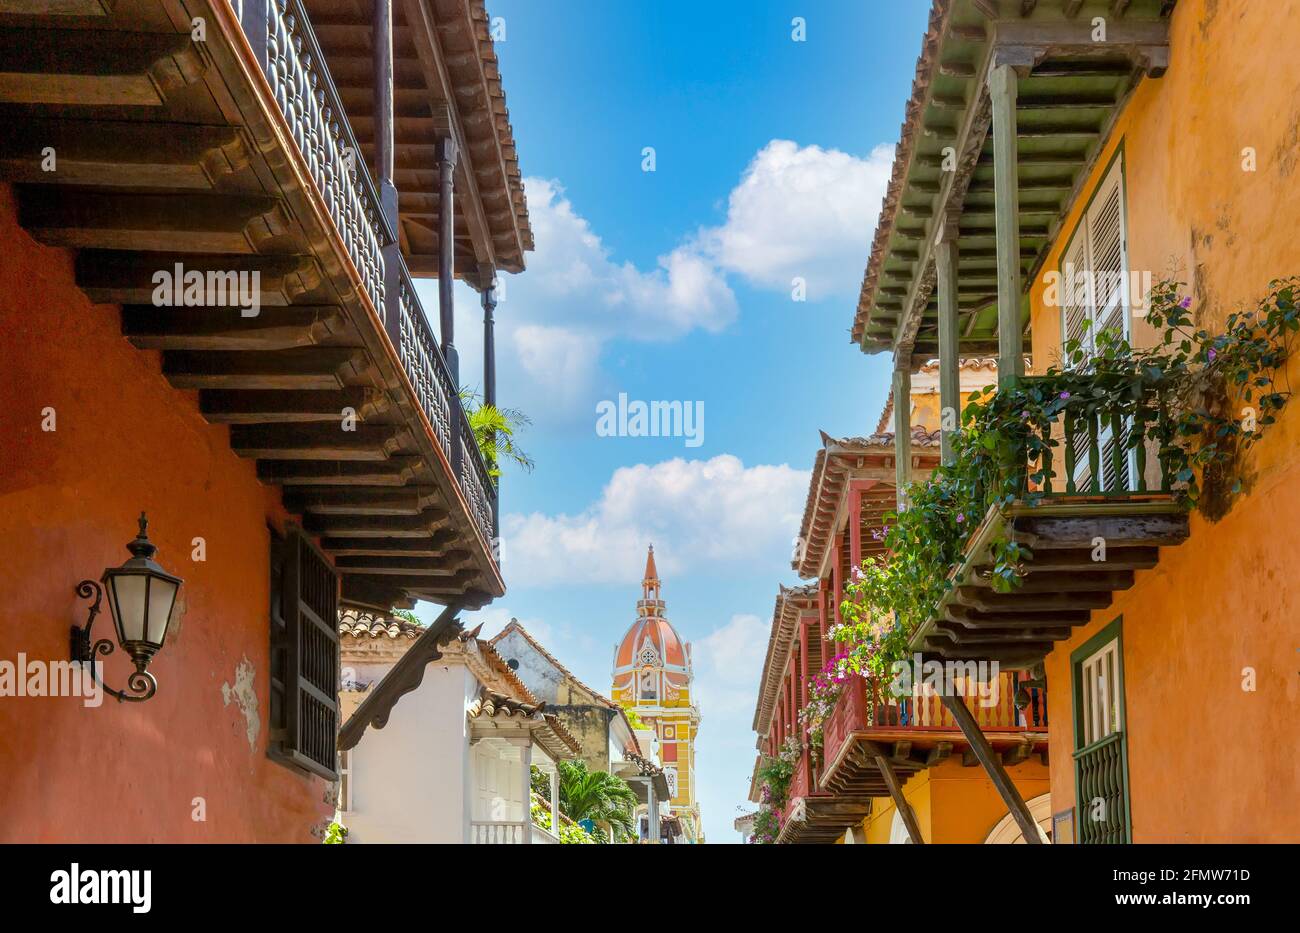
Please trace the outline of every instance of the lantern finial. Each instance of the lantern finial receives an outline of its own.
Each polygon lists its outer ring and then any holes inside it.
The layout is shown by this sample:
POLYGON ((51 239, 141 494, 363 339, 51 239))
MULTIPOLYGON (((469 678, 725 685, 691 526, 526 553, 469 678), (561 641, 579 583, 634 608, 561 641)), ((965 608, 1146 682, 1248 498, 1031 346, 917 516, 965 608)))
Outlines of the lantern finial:
POLYGON ((138 520, 139 531, 135 539, 127 544, 128 551, 136 558, 150 559, 157 553, 157 547, 148 539, 147 532, 148 519, 146 513, 142 511, 138 520))

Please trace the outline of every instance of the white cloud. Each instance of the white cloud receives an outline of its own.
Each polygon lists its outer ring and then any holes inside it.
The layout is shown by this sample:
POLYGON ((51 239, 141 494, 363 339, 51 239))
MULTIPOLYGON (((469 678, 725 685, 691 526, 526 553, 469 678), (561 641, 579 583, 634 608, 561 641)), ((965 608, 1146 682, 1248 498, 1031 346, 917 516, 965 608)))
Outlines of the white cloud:
POLYGON ((798 525, 809 474, 785 465, 759 465, 747 468, 735 455, 721 455, 708 460, 675 459, 651 465, 643 464, 616 469, 598 500, 578 514, 509 514, 504 518, 505 570, 513 586, 595 582, 634 583, 640 580, 647 543, 654 541, 660 570, 665 573, 712 564, 764 559, 787 552, 790 529, 798 525))
POLYGON ((809 299, 856 291, 865 267, 876 222, 892 168, 893 146, 879 145, 864 160, 842 151, 811 145, 804 148, 789 140, 773 140, 758 152, 729 196, 727 218, 722 226, 702 230, 698 238, 699 246, 723 268, 762 286, 787 291, 796 275, 807 281, 809 299))
POLYGON ((763 662, 767 647, 770 624, 753 614, 735 614, 727 623, 693 644, 697 692, 702 709, 708 709, 711 718, 716 716, 741 718, 753 712, 763 662))
POLYGON ((660 257, 656 268, 644 272, 630 262, 616 263, 590 223, 577 213, 557 181, 530 177, 524 181, 537 248, 528 258, 527 272, 508 283, 505 307, 522 320, 581 327, 586 334, 603 338, 666 339, 680 336, 696 328, 717 332, 735 318, 736 301, 720 270, 689 246, 681 246, 660 257))
MULTIPOLYGON (((526 273, 505 277, 497 314, 499 397, 505 401, 527 399, 529 412, 540 422, 578 423, 589 418, 596 400, 612 391, 602 383, 601 355, 609 340, 671 341, 697 330, 721 332, 737 317, 737 301, 727 276, 737 276, 758 287, 788 293, 796 275, 806 280, 808 300, 853 293, 859 285, 892 163, 893 147, 879 146, 863 159, 838 150, 774 139, 757 152, 728 196, 725 223, 684 231, 681 240, 647 269, 615 259, 612 251, 572 203, 558 180, 533 177, 524 180, 537 249, 528 256, 526 273)), ((459 287, 456 319, 463 384, 481 384, 481 313, 475 293, 459 287)), ((430 280, 420 290, 427 310, 436 322, 436 289, 430 280)))

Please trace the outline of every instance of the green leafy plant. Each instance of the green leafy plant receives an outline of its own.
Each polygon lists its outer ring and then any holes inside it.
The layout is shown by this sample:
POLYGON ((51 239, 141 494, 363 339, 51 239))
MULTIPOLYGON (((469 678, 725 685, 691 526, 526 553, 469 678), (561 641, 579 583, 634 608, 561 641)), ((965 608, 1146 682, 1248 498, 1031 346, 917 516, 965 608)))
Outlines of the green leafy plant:
POLYGON ((640 731, 647 730, 649 727, 640 717, 633 707, 625 706, 623 710, 628 720, 629 724, 634 731, 640 731))
POLYGON ((348 833, 348 829, 337 821, 332 821, 328 826, 321 844, 345 844, 348 833))
POLYGON ((515 409, 502 409, 495 406, 481 403, 480 397, 469 389, 461 389, 460 397, 477 445, 488 467, 489 474, 494 480, 501 475, 500 464, 503 460, 511 462, 525 471, 530 473, 536 464, 516 443, 516 435, 531 424, 531 420, 522 411, 515 409))
POLYGON ((764 759, 757 770, 756 776, 759 789, 759 808, 755 817, 753 842, 759 844, 771 844, 775 842, 780 829, 780 813, 784 809, 797 764, 802 753, 802 745, 798 736, 789 736, 777 751, 776 755, 764 759))
POLYGON ((425 627, 425 622, 416 615, 413 611, 395 608, 390 610, 391 615, 408 623, 422 628, 425 627))
MULTIPOLYGON (((570 820, 562 818, 559 823, 559 833, 558 837, 561 844, 594 844, 598 841, 579 825, 570 820)), ((530 816, 533 824, 549 832, 551 828, 551 813, 535 790, 530 799, 530 816)))
MULTIPOLYGON (((1065 491, 1061 436, 1053 434, 1053 425, 1103 423, 1132 425, 1127 446, 1144 462, 1147 442, 1154 446, 1163 484, 1178 502, 1214 521, 1223 516, 1243 489, 1242 458, 1290 398, 1291 390, 1278 382, 1300 324, 1300 279, 1275 280, 1255 308, 1229 314, 1222 333, 1214 334, 1193 324, 1192 299, 1180 296, 1180 283, 1162 280, 1149 294, 1147 319, 1160 335, 1154 347, 1138 349, 1109 330, 1098 333, 1091 353, 1079 339, 1065 342, 1062 365, 998 389, 990 386, 963 411, 961 430, 952 436, 954 462, 937 468, 926 481, 907 486, 904 511, 887 514, 882 537, 889 558, 868 560, 852 572, 841 608, 842 623, 830 635, 847 647, 848 664, 858 672, 888 683, 893 662, 905 659, 909 635, 932 616, 946 592, 957 582, 951 575, 987 511, 1019 500, 1033 506, 1044 499, 1050 481, 1054 492, 1065 491)), ((1007 593, 1019 584, 1023 559, 1032 556, 1022 544, 996 534, 989 543, 993 589, 1007 593)))
MULTIPOLYGON (((589 770, 584 760, 558 762, 560 810, 564 816, 575 822, 587 820, 613 831, 616 841, 636 836, 634 815, 637 802, 635 794, 624 780, 607 772, 589 770)), ((549 799, 549 777, 534 766, 531 775, 532 790, 543 799, 549 799)), ((594 841, 603 842, 603 837, 597 833, 594 841)))

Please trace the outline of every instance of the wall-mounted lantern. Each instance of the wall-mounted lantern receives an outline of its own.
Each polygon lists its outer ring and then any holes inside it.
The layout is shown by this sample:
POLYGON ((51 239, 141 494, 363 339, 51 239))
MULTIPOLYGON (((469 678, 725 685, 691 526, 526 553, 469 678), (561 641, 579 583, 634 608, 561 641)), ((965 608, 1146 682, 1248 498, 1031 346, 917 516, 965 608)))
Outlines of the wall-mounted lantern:
MULTIPOLYGON (((152 657, 163 645, 182 579, 167 573, 153 558, 158 548, 147 539, 147 516, 142 512, 139 521, 139 534, 126 546, 133 556, 119 567, 105 570, 100 583, 85 579, 76 586, 77 595, 84 599, 94 598, 85 626, 73 626, 71 630, 71 655, 73 661, 86 663, 114 651, 114 644, 107 637, 91 644, 91 630, 106 591, 119 645, 130 655, 136 670, 126 679, 129 692, 114 690, 100 682, 106 692, 122 701, 144 701, 156 694, 157 682, 147 669, 152 657)), ((98 673, 92 664, 93 675, 99 680, 98 673)))

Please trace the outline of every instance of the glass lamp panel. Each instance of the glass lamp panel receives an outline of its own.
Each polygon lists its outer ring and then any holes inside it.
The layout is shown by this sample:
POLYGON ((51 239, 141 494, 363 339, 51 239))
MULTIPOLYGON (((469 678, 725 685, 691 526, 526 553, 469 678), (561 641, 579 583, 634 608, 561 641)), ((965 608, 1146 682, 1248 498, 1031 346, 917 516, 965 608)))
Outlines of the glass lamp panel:
POLYGON ((134 574, 115 574, 109 577, 109 585, 111 593, 110 607, 113 613, 120 643, 143 640, 145 632, 146 590, 146 577, 134 574))
POLYGON ((154 576, 150 581, 148 607, 147 641, 160 647, 165 638, 169 621, 177 593, 178 583, 154 576))

